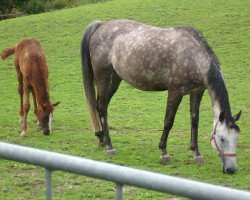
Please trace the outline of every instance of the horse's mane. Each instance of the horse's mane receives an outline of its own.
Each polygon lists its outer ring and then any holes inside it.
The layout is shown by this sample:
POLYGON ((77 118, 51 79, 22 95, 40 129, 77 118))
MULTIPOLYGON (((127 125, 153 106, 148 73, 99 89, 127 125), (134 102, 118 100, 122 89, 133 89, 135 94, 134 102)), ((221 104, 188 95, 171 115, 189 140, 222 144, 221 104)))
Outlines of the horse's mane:
POLYGON ((226 112, 226 117, 228 123, 229 119, 231 121, 232 116, 231 113, 231 109, 230 107, 228 93, 226 88, 225 83, 223 79, 220 71, 218 67, 216 66, 211 66, 209 71, 208 72, 207 76, 208 84, 211 89, 214 93, 215 96, 214 97, 218 100, 221 110, 226 112))
POLYGON ((197 39, 203 47, 205 51, 209 54, 210 59, 210 63, 209 70, 207 74, 207 84, 208 86, 214 94, 214 97, 218 100, 221 110, 226 112, 226 122, 232 121, 232 116, 231 111, 228 94, 224 79, 223 78, 222 72, 220 70, 220 63, 217 57, 205 39, 201 33, 194 29, 190 27, 186 27, 188 28, 193 36, 197 39))

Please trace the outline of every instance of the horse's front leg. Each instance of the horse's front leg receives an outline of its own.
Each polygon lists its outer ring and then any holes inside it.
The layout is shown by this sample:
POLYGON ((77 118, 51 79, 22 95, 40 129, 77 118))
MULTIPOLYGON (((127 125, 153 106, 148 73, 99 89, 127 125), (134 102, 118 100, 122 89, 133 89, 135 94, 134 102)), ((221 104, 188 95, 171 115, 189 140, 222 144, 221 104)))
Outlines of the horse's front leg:
POLYGON ((161 158, 161 163, 165 164, 166 163, 170 161, 169 154, 168 156, 167 149, 167 141, 169 133, 174 123, 175 116, 178 108, 183 96, 180 92, 176 91, 169 91, 168 94, 167 106, 165 118, 164 123, 164 128, 161 139, 159 145, 159 147, 161 151, 161 155, 160 160, 161 158))
POLYGON ((40 124, 38 118, 38 111, 37 106, 36 95, 33 87, 32 86, 31 91, 33 97, 34 111, 35 116, 35 120, 38 126, 40 126, 40 124))
POLYGON ((30 108, 29 97, 30 90, 26 84, 24 82, 23 87, 23 109, 22 124, 22 131, 20 135, 21 137, 22 135, 22 137, 27 135, 27 116, 30 108))
POLYGON ((191 127, 191 135, 190 148, 194 153, 194 161, 197 163, 203 163, 204 161, 203 157, 202 156, 199 151, 198 144, 198 132, 199 116, 199 112, 200 104, 204 91, 201 92, 196 94, 190 94, 190 109, 191 127))

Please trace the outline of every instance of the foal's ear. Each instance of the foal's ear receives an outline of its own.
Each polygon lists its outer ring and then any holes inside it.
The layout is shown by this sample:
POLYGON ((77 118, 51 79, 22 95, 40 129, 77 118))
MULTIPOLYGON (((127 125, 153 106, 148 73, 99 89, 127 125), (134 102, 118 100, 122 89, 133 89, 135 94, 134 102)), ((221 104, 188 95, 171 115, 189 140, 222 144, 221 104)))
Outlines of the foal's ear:
POLYGON ((235 121, 238 121, 241 115, 242 111, 239 112, 239 113, 234 116, 233 117, 235 121))
POLYGON ((61 103, 59 102, 57 102, 55 103, 51 104, 55 107, 61 103))
POLYGON ((219 116, 219 121, 222 122, 225 120, 226 116, 226 115, 225 111, 222 111, 219 116))

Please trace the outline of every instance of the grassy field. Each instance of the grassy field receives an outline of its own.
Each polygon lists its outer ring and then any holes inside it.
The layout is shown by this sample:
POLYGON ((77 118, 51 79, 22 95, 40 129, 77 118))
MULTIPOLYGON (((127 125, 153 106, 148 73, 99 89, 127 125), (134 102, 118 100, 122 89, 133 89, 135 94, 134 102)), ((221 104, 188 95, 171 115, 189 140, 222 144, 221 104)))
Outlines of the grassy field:
MULTIPOLYGON (((46 137, 39 131, 34 122, 33 107, 30 111, 28 126, 28 136, 20 139, 19 110, 19 97, 17 91, 17 81, 12 57, 4 62, 0 61, 0 141, 8 142, 98 160, 195 180, 247 190, 250 190, 250 138, 249 134, 250 108, 250 32, 249 28, 250 20, 250 1, 245 0, 237 1, 232 0, 224 1, 211 0, 207 1, 123 0, 117 0, 58 11, 13 19, 0 22, 0 50, 13 45, 21 39, 28 37, 35 37, 40 40, 46 55, 50 73, 50 91, 52 101, 61 101, 60 107, 54 111, 53 130, 52 135, 46 137), (80 58, 80 41, 84 30, 89 22, 96 19, 107 20, 115 18, 127 18, 162 27, 181 25, 190 25, 200 30, 208 41, 220 60, 229 92, 232 111, 235 115, 241 109, 243 113, 239 123, 241 131, 237 149, 237 159, 238 169, 236 174, 230 176, 222 174, 221 162, 210 145, 210 136, 213 118, 210 97, 206 91, 201 106, 199 144, 201 152, 205 159, 205 163, 198 165, 192 162, 193 155, 189 150, 190 126, 188 96, 185 97, 178 111, 173 129, 170 134, 168 148, 172 161, 167 165, 160 165, 158 145, 162 130, 166 104, 166 92, 142 92, 122 83, 118 91, 112 100, 109 109, 109 121, 113 143, 117 151, 117 156, 109 157, 104 150, 98 149, 98 142, 91 129, 85 99, 83 95, 80 58)), ((0 199, 44 199, 44 169, 38 167, 0 159, 0 199)), ((61 172, 53 172, 53 199, 114 199, 115 184, 94 179, 61 172)), ((124 190, 124 199, 164 199, 173 198, 172 195, 164 194, 126 186, 124 190)))

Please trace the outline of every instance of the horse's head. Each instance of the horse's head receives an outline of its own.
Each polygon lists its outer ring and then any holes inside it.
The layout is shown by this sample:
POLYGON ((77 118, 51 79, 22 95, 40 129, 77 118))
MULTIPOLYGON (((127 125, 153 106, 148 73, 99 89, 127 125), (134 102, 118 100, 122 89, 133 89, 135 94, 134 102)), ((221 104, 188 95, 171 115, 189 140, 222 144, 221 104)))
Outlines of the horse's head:
POLYGON ((217 150, 219 156, 221 157, 223 165, 223 172, 233 174, 236 170, 236 156, 235 151, 236 153, 236 147, 239 134, 239 128, 236 123, 240 117, 241 113, 241 111, 231 119, 228 122, 226 119, 226 114, 224 111, 220 113, 218 122, 215 125, 211 139, 211 144, 214 149, 217 150))
POLYGON ((53 113, 54 109, 60 102, 57 102, 52 104, 50 103, 46 103, 42 105, 41 106, 38 110, 38 120, 40 125, 43 130, 43 132, 45 135, 49 135, 51 131, 51 126, 53 113))

